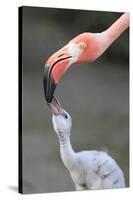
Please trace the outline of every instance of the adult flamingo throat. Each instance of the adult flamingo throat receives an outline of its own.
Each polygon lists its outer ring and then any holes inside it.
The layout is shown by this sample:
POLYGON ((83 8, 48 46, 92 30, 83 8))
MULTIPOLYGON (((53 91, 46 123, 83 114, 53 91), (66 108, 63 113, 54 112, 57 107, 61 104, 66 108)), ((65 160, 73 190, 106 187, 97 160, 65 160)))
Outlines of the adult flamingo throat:
POLYGON ((52 55, 47 61, 45 65, 44 76, 44 90, 46 99, 49 104, 51 102, 53 97, 54 91, 61 78, 63 75, 69 68, 73 63, 78 63, 91 62, 95 60, 104 53, 107 48, 128 28, 129 24, 129 13, 125 13, 115 22, 106 30, 100 33, 83 33, 75 37, 62 48, 52 55))
POLYGON ((122 171, 114 159, 107 154, 106 152, 93 150, 77 152, 74 151, 71 144, 70 139, 71 130, 72 124, 72 120, 70 115, 62 108, 61 107, 59 101, 54 97, 53 96, 52 102, 48 104, 51 109, 53 114, 52 117, 53 126, 56 133, 59 139, 60 146, 60 150, 61 158, 65 166, 69 171, 73 181, 75 185, 76 190, 83 190, 102 189, 121 188, 125 187, 125 185, 124 176, 122 171))

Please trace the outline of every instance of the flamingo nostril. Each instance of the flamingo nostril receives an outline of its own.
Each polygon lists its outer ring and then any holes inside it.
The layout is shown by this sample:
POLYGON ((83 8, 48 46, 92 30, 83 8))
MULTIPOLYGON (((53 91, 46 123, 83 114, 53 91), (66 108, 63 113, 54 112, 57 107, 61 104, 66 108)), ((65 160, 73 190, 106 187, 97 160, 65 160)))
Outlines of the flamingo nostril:
POLYGON ((58 57, 58 58, 64 55, 65 54, 60 54, 58 57))

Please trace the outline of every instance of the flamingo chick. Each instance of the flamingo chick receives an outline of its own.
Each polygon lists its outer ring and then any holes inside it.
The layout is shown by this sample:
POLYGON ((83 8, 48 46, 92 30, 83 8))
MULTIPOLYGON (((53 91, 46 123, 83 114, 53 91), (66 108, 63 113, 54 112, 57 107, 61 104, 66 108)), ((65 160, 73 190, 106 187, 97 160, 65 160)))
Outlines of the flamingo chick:
POLYGON ((54 97, 51 103, 49 103, 49 107, 51 108, 53 114, 52 117, 53 126, 55 131, 56 132, 59 139, 60 146, 60 150, 61 158, 65 166, 69 171, 73 181, 75 185, 76 190, 83 190, 104 189, 117 188, 121 188, 125 187, 125 185, 124 176, 122 171, 114 159, 105 152, 101 151, 96 151, 96 150, 76 152, 73 149, 70 140, 70 136, 72 124, 72 120, 70 115, 63 109, 62 109, 58 100, 54 97))

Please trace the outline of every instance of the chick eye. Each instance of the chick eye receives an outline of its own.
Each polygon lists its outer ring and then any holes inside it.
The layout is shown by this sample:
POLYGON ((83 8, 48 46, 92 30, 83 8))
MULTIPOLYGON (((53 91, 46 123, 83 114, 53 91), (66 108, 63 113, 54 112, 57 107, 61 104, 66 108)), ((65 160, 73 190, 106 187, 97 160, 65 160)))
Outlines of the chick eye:
POLYGON ((64 114, 65 119, 69 119, 68 118, 67 114, 64 114))

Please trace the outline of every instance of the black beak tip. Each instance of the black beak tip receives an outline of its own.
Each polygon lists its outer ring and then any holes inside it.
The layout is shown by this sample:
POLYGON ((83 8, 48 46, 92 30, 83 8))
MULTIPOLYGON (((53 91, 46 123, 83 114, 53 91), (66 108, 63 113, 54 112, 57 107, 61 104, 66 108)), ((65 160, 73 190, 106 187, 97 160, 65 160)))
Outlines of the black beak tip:
POLYGON ((45 96, 47 103, 51 103, 54 95, 55 87, 56 89, 56 85, 51 79, 50 82, 50 86, 45 93, 45 96))
POLYGON ((56 85, 51 75, 51 73, 50 66, 46 64, 44 70, 44 77, 43 82, 44 92, 47 103, 51 103, 53 98, 54 93, 56 86, 56 85))

